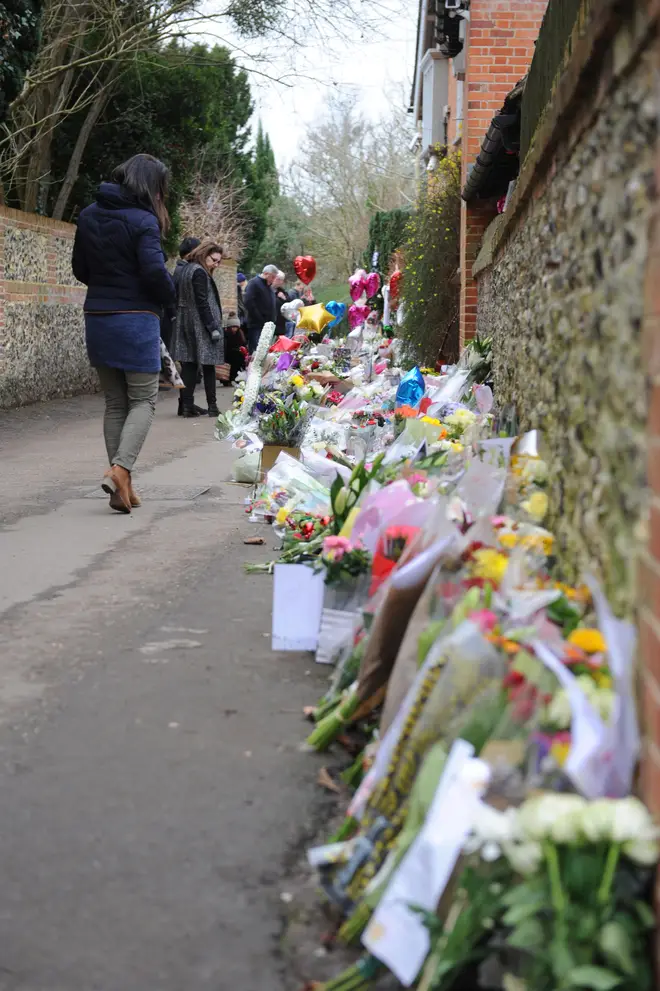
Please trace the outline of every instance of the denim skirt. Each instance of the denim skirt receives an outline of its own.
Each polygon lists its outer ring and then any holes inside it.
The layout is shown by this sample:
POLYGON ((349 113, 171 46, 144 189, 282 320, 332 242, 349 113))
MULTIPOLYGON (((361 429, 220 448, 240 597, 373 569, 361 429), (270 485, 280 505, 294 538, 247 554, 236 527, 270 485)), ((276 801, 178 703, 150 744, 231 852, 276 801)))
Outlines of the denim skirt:
POLYGON ((131 372, 156 373, 161 370, 160 338, 160 319, 155 314, 147 312, 119 312, 115 313, 85 313, 86 346, 90 362, 93 367, 105 366, 131 372))

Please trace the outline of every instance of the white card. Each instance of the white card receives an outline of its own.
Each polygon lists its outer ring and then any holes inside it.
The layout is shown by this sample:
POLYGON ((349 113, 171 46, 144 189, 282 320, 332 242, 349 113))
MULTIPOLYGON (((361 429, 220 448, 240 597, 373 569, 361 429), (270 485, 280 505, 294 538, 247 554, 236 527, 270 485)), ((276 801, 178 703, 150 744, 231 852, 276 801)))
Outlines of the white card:
POLYGON ((276 564, 274 568, 272 628, 272 650, 277 651, 313 651, 317 649, 325 588, 323 572, 315 572, 309 567, 303 564, 276 564))
POLYGON ((385 965, 406 988, 413 984, 430 950, 429 933, 420 914, 412 910, 411 906, 434 912, 455 867, 473 823, 480 793, 457 777, 474 752, 473 745, 459 739, 453 745, 422 829, 401 861, 377 907, 362 940, 364 947, 385 965))

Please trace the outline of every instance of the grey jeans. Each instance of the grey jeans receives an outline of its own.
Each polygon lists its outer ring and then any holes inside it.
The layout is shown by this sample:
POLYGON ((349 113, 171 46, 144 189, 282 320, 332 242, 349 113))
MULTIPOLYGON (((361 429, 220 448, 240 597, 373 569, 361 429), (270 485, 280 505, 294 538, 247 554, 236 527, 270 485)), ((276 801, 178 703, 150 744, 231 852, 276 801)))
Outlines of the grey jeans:
POLYGON ((110 465, 118 465, 132 471, 153 420, 158 392, 159 373, 139 373, 103 366, 97 368, 100 384, 105 396, 104 437, 110 465))

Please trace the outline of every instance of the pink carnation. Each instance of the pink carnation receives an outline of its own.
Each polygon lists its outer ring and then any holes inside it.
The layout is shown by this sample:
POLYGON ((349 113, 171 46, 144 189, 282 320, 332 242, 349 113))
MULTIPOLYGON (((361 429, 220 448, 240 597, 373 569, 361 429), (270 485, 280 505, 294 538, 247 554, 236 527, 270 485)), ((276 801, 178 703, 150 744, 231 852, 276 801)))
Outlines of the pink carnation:
POLYGON ((469 619, 478 626, 482 633, 489 633, 494 629, 498 621, 497 617, 492 611, 485 609, 472 612, 469 616, 469 619))
POLYGON ((324 539, 323 546, 323 551, 324 555, 335 561, 341 560, 345 553, 351 550, 351 543, 347 537, 337 536, 329 536, 324 539))

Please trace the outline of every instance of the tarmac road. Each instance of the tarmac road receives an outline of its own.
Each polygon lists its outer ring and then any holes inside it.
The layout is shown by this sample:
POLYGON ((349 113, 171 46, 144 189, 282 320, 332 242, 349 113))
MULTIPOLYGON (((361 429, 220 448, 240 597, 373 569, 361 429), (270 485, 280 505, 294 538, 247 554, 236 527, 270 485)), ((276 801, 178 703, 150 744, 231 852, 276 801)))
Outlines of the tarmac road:
POLYGON ((281 874, 319 814, 314 759, 298 750, 305 729, 299 710, 318 695, 325 679, 308 655, 275 655, 269 650, 271 579, 243 574, 244 560, 266 560, 271 547, 244 547, 243 538, 256 532, 243 513, 244 488, 227 483, 232 452, 213 438, 213 421, 177 419, 173 396, 162 400, 135 481, 145 503, 128 518, 110 512, 96 491, 103 467, 100 397, 81 397, 0 413, 0 794, 0 991, 294 991, 279 951, 281 874))

